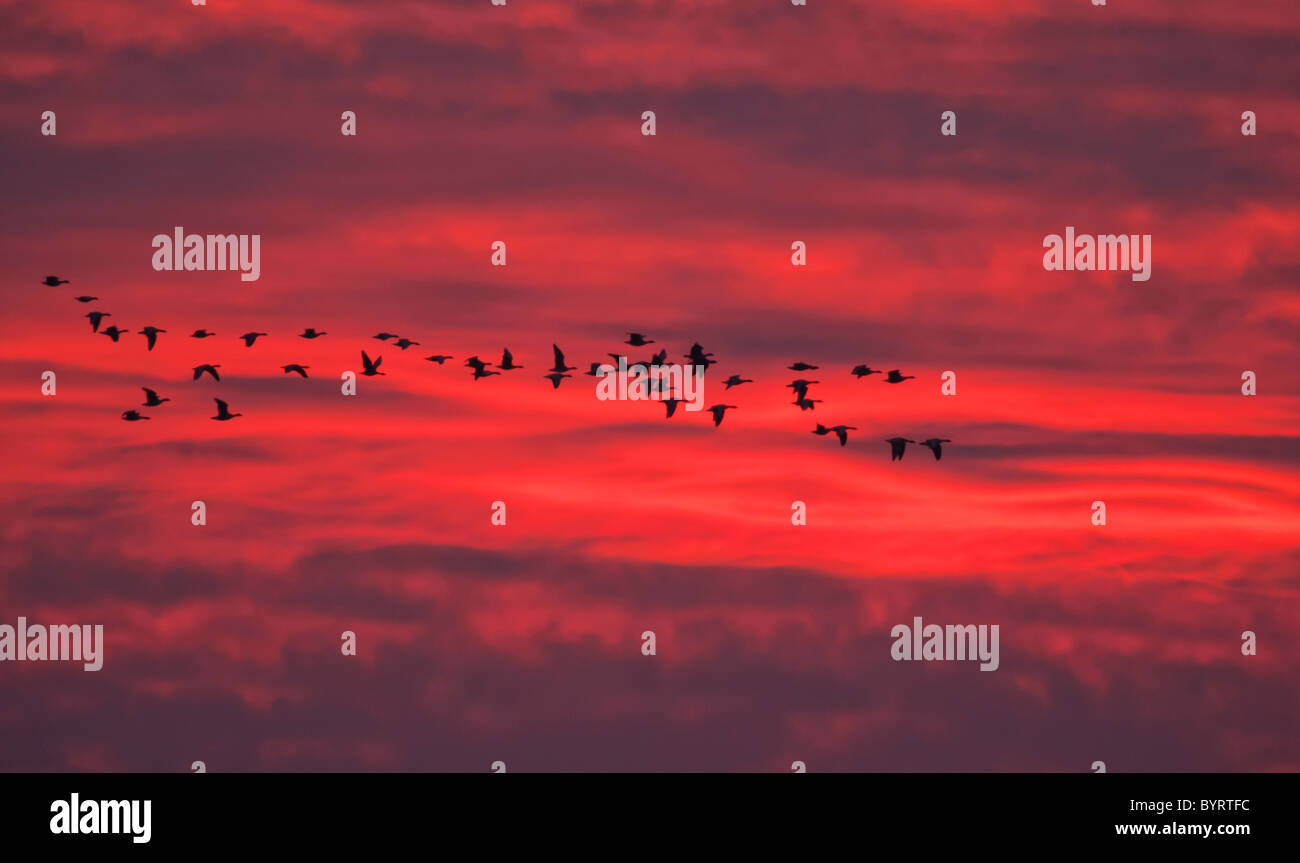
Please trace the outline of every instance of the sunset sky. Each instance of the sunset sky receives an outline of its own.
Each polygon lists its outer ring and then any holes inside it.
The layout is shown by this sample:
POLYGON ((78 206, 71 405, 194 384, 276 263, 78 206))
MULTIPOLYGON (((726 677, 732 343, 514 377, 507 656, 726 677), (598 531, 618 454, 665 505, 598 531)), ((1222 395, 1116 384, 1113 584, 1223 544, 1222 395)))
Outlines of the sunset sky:
POLYGON ((0 452, 0 622, 104 624, 104 664, 0 663, 0 770, 85 771, 348 771, 626 770, 785 771, 1003 771, 1233 771, 1300 770, 1300 362, 1300 7, 1291 0, 1052 0, 807 0, 543 0, 407 2, 0 0, 0 452), (733 404, 723 423, 654 403, 598 401, 591 377, 546 382, 553 341, 581 371, 612 352, 681 358, 697 340, 719 361, 706 375, 704 402, 733 404), (917 616, 927 623, 1000 625, 1001 666, 890 660, 890 629, 917 616), (180 225, 190 232, 261 234, 261 274, 153 271, 151 239, 180 225), (1042 238, 1070 227, 1087 234, 1151 234, 1152 274, 1044 271, 1042 238), (472 354, 497 363, 505 346, 525 368, 475 382, 461 363, 472 354), (950 438, 940 462, 919 445, 891 463, 885 437, 950 438), (339 393, 364 348, 387 373, 339 393), (897 386, 848 374, 856 363, 917 376, 897 386), (785 384, 813 378, 816 411, 799 411, 785 384), (115 345, 83 317, 96 308, 129 333, 115 345), (817 423, 855 425, 847 446, 809 433, 817 423), (384 329, 421 342, 406 352, 369 338, 384 329), (222 381, 189 379, 198 363, 221 363, 222 381), (215 396, 244 416, 213 423, 215 396), (489 264, 493 241, 508 243, 508 267, 489 264), (342 631, 357 633, 358 656, 340 655, 342 631), (807 243, 807 267, 791 266, 791 242, 807 243), (357 136, 340 135, 342 111, 357 113, 357 136), (957 136, 939 134, 945 110, 957 112, 957 136), (1241 135, 1242 111, 1256 112, 1258 135, 1241 135), (623 346, 628 330, 655 340, 647 349, 623 346), (792 501, 807 503, 807 525, 791 525, 792 501), (940 395, 942 372, 956 372, 957 395, 940 395), (657 656, 641 655, 643 631, 657 633, 657 656), (734 372, 755 382, 724 392, 720 382, 734 372), (136 330, 165 328, 152 353, 136 330), (506 502, 507 525, 490 524, 492 502, 506 502), (45 110, 57 113, 57 136, 40 134, 45 110), (57 373, 57 395, 41 395, 43 371, 57 373), (1258 396, 1241 395, 1245 370, 1258 376, 1258 396), (190 524, 194 500, 206 502, 207 525, 190 524), (1241 655, 1245 630, 1257 633, 1258 655, 1241 655), (146 410, 140 386, 172 400, 146 410), (1106 501, 1107 525, 1091 524, 1094 500, 1106 501), (310 379, 281 373, 284 363, 308 364, 310 379), (640 133, 645 110, 656 112, 657 135, 640 133), (235 337, 249 330, 269 333, 249 349, 235 337))

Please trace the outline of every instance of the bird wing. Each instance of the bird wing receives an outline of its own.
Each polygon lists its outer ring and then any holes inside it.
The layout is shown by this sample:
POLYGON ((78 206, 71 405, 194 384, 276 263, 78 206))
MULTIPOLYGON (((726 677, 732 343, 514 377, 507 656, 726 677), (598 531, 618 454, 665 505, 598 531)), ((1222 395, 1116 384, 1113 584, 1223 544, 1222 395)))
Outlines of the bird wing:
POLYGON ((566 366, 563 352, 559 349, 557 345, 553 344, 553 349, 556 368, 560 368, 566 366))
POLYGON ((835 430, 836 434, 842 446, 846 444, 847 438, 847 430, 840 428, 835 430))
POLYGON ((228 413, 228 407, 226 402, 218 398, 213 398, 218 407, 219 415, 223 415, 228 413))

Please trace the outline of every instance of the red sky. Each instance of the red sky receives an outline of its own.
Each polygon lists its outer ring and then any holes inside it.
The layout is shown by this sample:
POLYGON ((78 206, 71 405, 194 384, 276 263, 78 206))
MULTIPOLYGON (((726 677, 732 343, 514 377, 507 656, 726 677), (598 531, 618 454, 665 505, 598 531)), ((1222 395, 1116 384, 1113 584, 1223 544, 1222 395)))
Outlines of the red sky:
POLYGON ((0 249, 5 265, 0 352, 0 619, 105 625, 104 670, 48 662, 0 664, 0 770, 144 770, 424 770, 663 770, 896 770, 1167 771, 1298 770, 1300 575, 1300 375, 1296 365, 1300 10, 1291 2, 991 3, 957 0, 870 3, 614 2, 260 3, 0 2, 0 249), (627 331, 643 332, 677 359, 697 340, 716 355, 704 402, 736 404, 723 423, 653 404, 598 402, 590 377, 543 381, 555 341, 579 369, 619 349, 627 331), (920 615, 928 623, 999 624, 1002 667, 891 661, 891 627, 920 615), (260 233, 262 276, 151 270, 151 237, 179 225, 198 233, 260 233), (1044 235, 1150 233, 1153 277, 1043 270, 1044 235), (789 404, 793 361, 817 363, 814 413, 789 404), (460 364, 472 353, 495 362, 507 345, 524 369, 476 382, 460 364), (338 392, 361 349, 384 355, 385 378, 362 378, 356 398, 338 392), (918 446, 892 464, 884 437, 951 438, 940 463, 918 446), (172 399, 140 423, 119 421, 145 385, 172 399), (848 374, 858 362, 917 376, 898 387, 848 374), (88 309, 131 332, 119 345, 90 331, 88 309), (857 426, 846 447, 808 433, 816 422, 857 426), (406 353, 368 338, 383 329, 421 342, 406 353), (188 379, 202 362, 221 363, 222 382, 188 379), (214 395, 244 416, 212 423, 214 395), (508 267, 489 266, 492 241, 508 243, 508 267), (340 655, 341 631, 358 633, 359 656, 340 655), (939 135, 942 111, 958 113, 958 135, 939 135), (808 244, 808 266, 790 266, 792 241, 808 244), (43 110, 57 112, 57 136, 39 134, 43 110), (1256 372, 1259 395, 1240 395, 1242 371, 1256 372), (42 371, 57 372, 57 396, 40 395, 42 371), (358 135, 340 135, 342 111, 356 111, 358 135), (1107 502, 1107 526, 1089 523, 1093 500, 1107 502), (207 503, 208 525, 190 525, 193 500, 207 503), (640 134, 642 111, 656 111, 658 135, 640 134), (1244 630, 1258 634, 1258 656, 1240 654, 1244 630), (957 373, 958 395, 939 394, 943 371, 957 373), (291 361, 311 366, 308 381, 279 372, 291 361), (166 328, 152 353, 136 329, 166 328), (1240 135, 1244 110, 1258 115, 1258 135, 1240 135), (808 525, 790 524, 794 500, 808 504, 808 525), (641 655, 642 631, 657 633, 657 656, 641 655), (249 329, 270 334, 250 349, 234 338, 249 329), (488 522, 496 500, 507 503, 507 525, 488 522), (731 372, 755 382, 722 392, 731 372))

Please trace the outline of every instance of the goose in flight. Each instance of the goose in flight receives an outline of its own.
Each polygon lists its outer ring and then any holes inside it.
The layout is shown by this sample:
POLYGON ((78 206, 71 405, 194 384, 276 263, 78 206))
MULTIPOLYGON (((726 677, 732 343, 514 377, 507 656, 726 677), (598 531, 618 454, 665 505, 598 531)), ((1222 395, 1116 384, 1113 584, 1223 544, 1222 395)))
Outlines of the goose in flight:
POLYGON ((820 383, 821 381, 798 379, 785 386, 793 389, 795 395, 797 400, 802 400, 806 398, 808 386, 812 384, 820 383))
POLYGON ((512 370, 522 368, 522 366, 514 364, 511 352, 507 349, 503 349, 503 357, 501 363, 497 365, 497 368, 504 370, 512 370))
POLYGON ((170 401, 170 398, 159 398, 155 391, 146 387, 141 387, 146 396, 146 401, 142 405, 153 407, 161 405, 163 402, 170 401))
POLYGON ((268 334, 261 332, 249 332, 238 337, 244 341, 247 347, 252 347, 257 338, 265 336, 268 334))
POLYGON ((361 353, 364 368, 362 374, 366 376, 385 375, 386 373, 377 370, 382 361, 382 356, 377 357, 373 362, 363 350, 361 353))
POLYGON ((624 342, 626 344, 639 347, 654 343, 654 340, 646 340, 643 335, 639 333, 629 333, 629 339, 624 342))
POLYGON ((129 331, 122 330, 113 325, 103 330, 101 334, 105 335, 111 338, 115 343, 119 341, 120 336, 127 333, 129 331))
POLYGON ((214 420, 226 421, 243 415, 240 413, 230 413, 226 402, 218 398, 213 398, 218 408, 218 414, 210 418, 214 420))
POLYGON ((796 362, 788 367, 789 370, 799 371, 814 370, 819 368, 818 366, 809 364, 802 362, 796 362))
POLYGON ((74 297, 75 300, 82 303, 86 303, 98 300, 98 297, 85 295, 74 297))
POLYGON ((166 332, 166 330, 151 326, 147 326, 137 333, 147 336, 148 350, 153 350, 157 339, 157 334, 166 332))
MULTIPOLYGON (((564 354, 554 343, 553 348, 555 363, 551 370, 557 373, 561 373, 577 369, 566 364, 564 354)), ((555 385, 558 387, 558 380, 555 385)))
POLYGON ((502 372, 493 371, 489 370, 485 367, 476 367, 472 375, 472 379, 478 379, 494 375, 500 375, 502 372))
POLYGON ((298 364, 288 364, 282 366, 283 371, 285 374, 296 373, 305 378, 309 377, 307 376, 306 369, 311 367, 298 364))
POLYGON ((812 433, 821 436, 829 435, 830 429, 819 423, 818 423, 815 429, 810 432, 812 433))
POLYGON ((42 284, 46 286, 56 287, 63 284, 69 283, 69 280, 59 278, 59 277, 51 275, 44 278, 42 284))
POLYGON ((427 361, 436 362, 440 365, 444 364, 446 360, 454 358, 452 356, 446 355, 433 355, 425 358, 427 361))
POLYGON ((713 416, 715 427, 721 425, 726 409, 737 409, 734 405, 718 404, 710 407, 709 410, 713 416))
POLYGON ((152 418, 142 415, 136 409, 125 410, 121 415, 121 418, 126 421, 131 421, 148 420, 152 418))
POLYGON ((885 379, 886 382, 893 384, 900 383, 906 380, 914 378, 916 376, 909 375, 905 376, 900 374, 900 370, 895 369, 890 371, 885 379))
POLYGON ((864 364, 859 364, 852 369, 851 373, 860 379, 861 378, 872 374, 883 373, 879 370, 875 370, 864 364))
POLYGON ((709 365, 718 362, 709 358, 713 356, 713 353, 703 351, 702 347, 698 342, 693 344, 689 354, 685 355, 690 361, 692 365, 703 366, 706 371, 709 365))
POLYGON ((923 445, 931 449, 937 462, 941 459, 942 447, 942 443, 950 443, 951 441, 947 439, 942 439, 932 438, 919 442, 923 445))
POLYGON ((607 371, 602 371, 602 367, 609 365, 601 362, 592 362, 590 365, 590 370, 583 373, 586 375, 596 377, 600 377, 611 372, 607 371))
POLYGON ((219 375, 216 369, 220 367, 220 364, 203 364, 193 368, 193 380, 198 381, 204 372, 211 375, 213 379, 219 381, 219 375))
POLYGON ((846 445, 847 441, 847 430, 857 430, 857 428, 844 425, 838 425, 830 428, 837 436, 842 447, 846 445))
POLYGON ((891 445, 891 461, 903 459, 905 448, 907 443, 916 443, 916 441, 899 437, 893 437, 885 441, 891 445))
POLYGON ((726 389, 730 389, 734 386, 740 385, 746 383, 753 382, 752 379, 742 379, 738 374, 733 374, 723 382, 726 389))
POLYGON ((316 329, 309 327, 302 332, 299 337, 306 339, 313 339, 318 338, 327 334, 327 332, 314 330, 316 329))
POLYGON ((103 318, 111 316, 111 313, 106 313, 99 311, 93 311, 85 315, 90 321, 92 325, 92 331, 96 333, 103 318))
POLYGON ((418 345, 421 343, 405 338, 400 338, 392 343, 403 350, 409 349, 408 348, 413 345, 418 345))
POLYGON ((191 335, 191 337, 201 339, 214 336, 217 334, 209 332, 204 329, 196 329, 191 335))
POLYGON ((380 332, 371 338, 377 339, 382 341, 386 341, 389 339, 397 338, 397 334, 394 334, 386 332, 380 332))
POLYGON ((563 378, 571 377, 571 375, 561 372, 552 372, 542 377, 552 380, 553 388, 558 389, 560 383, 563 378))
POLYGON ((821 399, 811 399, 802 397, 791 403, 799 406, 803 410, 815 410, 815 404, 824 401, 821 399))

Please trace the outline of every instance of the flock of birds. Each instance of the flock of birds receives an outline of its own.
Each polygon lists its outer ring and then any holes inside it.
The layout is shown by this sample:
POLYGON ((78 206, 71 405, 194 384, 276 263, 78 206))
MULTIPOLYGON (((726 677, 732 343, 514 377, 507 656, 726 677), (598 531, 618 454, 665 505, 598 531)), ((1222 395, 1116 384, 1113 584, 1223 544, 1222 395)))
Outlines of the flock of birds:
MULTIPOLYGON (((501 361, 494 366, 475 355, 463 362, 476 380, 525 368, 515 362, 510 350, 504 349, 501 361)), ((891 461, 902 460, 907 444, 920 444, 930 449, 937 461, 942 458, 942 444, 951 443, 948 439, 934 438, 918 441, 896 436, 885 440, 891 447, 891 461)), ((821 381, 799 378, 787 384, 796 399, 791 403, 803 411, 815 409, 824 400, 809 397, 809 387, 821 381)), ((560 348, 553 344, 554 364, 542 377, 550 380, 555 389, 578 368, 568 365, 560 348)), ((859 380, 874 374, 882 374, 884 383, 897 384, 916 378, 897 369, 886 372, 860 364, 849 372, 859 380)), ((111 313, 94 310, 86 314, 93 332, 108 336, 115 343, 130 332, 113 325, 100 329, 101 324, 111 313)), ((666 365, 668 352, 665 348, 654 354, 648 361, 629 362, 625 354, 608 354, 617 363, 622 362, 628 369, 666 365)), ((811 433, 820 436, 835 435, 842 447, 847 444, 849 431, 856 431, 858 427, 845 425, 826 426, 818 423, 811 433)), ((684 357, 702 372, 717 361, 696 342, 684 357)), ((379 332, 373 338, 404 351, 421 343, 389 332, 379 332)), ((371 357, 362 349, 363 377, 382 376, 382 356, 371 357)), ((205 363, 192 368, 194 382, 206 374, 220 382, 220 363, 205 363)), ((210 418, 217 421, 228 421, 243 415, 231 412, 226 401, 214 397, 218 413, 210 418)), ((164 329, 146 325, 136 333, 146 337, 147 350, 152 351, 164 329)), ((709 407, 715 427, 720 425, 727 410, 737 409, 737 405, 719 404, 709 407)), ((666 417, 671 419, 681 401, 673 390, 661 399, 666 408, 666 417)), ((159 397, 154 390, 142 386, 146 398, 143 407, 157 407, 171 399, 159 397)), ((309 365, 291 363, 281 367, 284 374, 295 374, 307 379, 309 365)), ((655 342, 634 331, 623 344, 642 348, 655 342)), ((726 390, 754 381, 733 373, 722 382, 726 390)), ((596 377, 609 373, 609 363, 593 362, 585 375, 596 377)), ((133 422, 152 419, 135 408, 121 413, 122 420, 133 422)), ((237 337, 249 348, 268 333, 251 331, 237 337)), ((786 368, 797 373, 818 370, 819 366, 796 361, 786 368)), ((308 327, 298 337, 310 341, 325 336, 327 332, 308 327)), ((665 378, 650 377, 650 392, 665 393, 665 378)), ((57 288, 70 280, 48 275, 41 284, 57 288)), ((206 339, 217 335, 205 329, 196 329, 189 338, 206 339)), ((424 359, 443 365, 454 356, 435 354, 424 359)), ((96 296, 80 295, 73 298, 83 304, 98 301, 96 296)))

